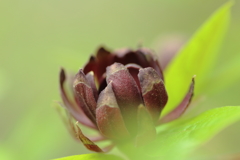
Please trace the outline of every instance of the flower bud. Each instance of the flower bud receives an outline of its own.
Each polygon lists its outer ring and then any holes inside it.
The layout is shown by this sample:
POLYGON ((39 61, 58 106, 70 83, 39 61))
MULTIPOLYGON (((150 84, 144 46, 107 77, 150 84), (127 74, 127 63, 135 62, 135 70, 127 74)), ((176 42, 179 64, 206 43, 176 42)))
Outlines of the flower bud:
MULTIPOLYGON (((182 102, 173 112, 161 119, 159 117, 168 100, 168 96, 164 84, 163 74, 159 62, 150 49, 142 48, 135 51, 127 49, 118 50, 112 53, 101 47, 97 52, 96 56, 91 56, 89 61, 76 75, 74 79, 71 83, 74 97, 71 99, 66 93, 64 85, 66 80, 66 76, 63 69, 61 70, 60 77, 60 89, 64 105, 71 118, 72 117, 81 124, 85 125, 94 129, 98 130, 103 140, 105 139, 109 139, 115 144, 122 143, 126 141, 133 140, 137 146, 145 144, 154 139, 156 133, 155 126, 161 123, 168 122, 177 118, 185 111, 190 101, 193 94, 193 88, 194 84, 192 84, 189 91, 182 102)), ((93 151, 100 152, 104 151, 97 146, 94 141, 86 137, 78 126, 73 125, 71 121, 68 122, 72 130, 87 148, 93 151)), ((112 144, 111 146, 106 148, 112 148, 112 144)))

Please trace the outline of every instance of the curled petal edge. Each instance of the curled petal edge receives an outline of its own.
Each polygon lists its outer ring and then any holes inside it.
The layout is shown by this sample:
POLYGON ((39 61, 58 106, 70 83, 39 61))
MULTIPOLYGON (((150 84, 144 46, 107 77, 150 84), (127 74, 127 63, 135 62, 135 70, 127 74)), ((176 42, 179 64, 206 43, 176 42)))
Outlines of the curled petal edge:
POLYGON ((97 152, 108 152, 112 149, 113 149, 115 145, 112 143, 108 145, 102 149, 97 146, 94 142, 98 142, 106 140, 106 138, 101 135, 95 136, 96 137, 91 137, 87 138, 82 132, 79 126, 78 125, 78 120, 74 126, 73 120, 74 122, 74 120, 70 113, 66 110, 64 110, 65 112, 65 116, 62 111, 63 110, 60 106, 56 106, 57 111, 59 114, 69 132, 74 139, 79 140, 83 143, 86 148, 92 151, 97 152))

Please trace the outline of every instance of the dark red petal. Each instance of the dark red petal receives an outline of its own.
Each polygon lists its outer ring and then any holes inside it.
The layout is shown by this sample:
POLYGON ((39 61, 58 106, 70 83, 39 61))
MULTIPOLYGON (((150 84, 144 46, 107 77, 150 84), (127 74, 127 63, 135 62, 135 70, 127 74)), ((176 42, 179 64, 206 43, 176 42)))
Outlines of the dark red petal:
POLYGON ((65 69, 61 69, 60 74, 60 88, 61 96, 63 101, 66 106, 73 106, 72 102, 70 101, 66 94, 65 87, 64 89, 64 84, 66 80, 66 76, 64 70, 65 69))
POLYGON ((113 92, 112 87, 112 83, 109 83, 107 87, 102 91, 100 95, 97 103, 96 118, 97 124, 100 132, 105 136, 109 138, 118 140, 125 139, 129 137, 129 133, 125 125, 119 108, 117 103, 116 98, 113 92))
POLYGON ((103 89, 104 91, 104 89, 107 85, 106 79, 107 78, 103 79, 99 85, 98 92, 99 95, 103 89))
POLYGON ((147 109, 141 104, 138 108, 138 134, 135 141, 136 146, 141 146, 146 144, 155 139, 156 135, 156 132, 155 125, 151 116, 147 109))
POLYGON ((145 55, 144 54, 144 53, 136 51, 134 51, 127 49, 119 49, 121 50, 117 50, 113 53, 115 53, 114 62, 116 62, 120 63, 124 65, 126 65, 130 63, 133 63, 139 65, 144 68, 149 66, 150 65, 148 60, 147 60, 145 55))
POLYGON ((91 71, 93 71, 95 76, 96 76, 98 83, 100 83, 102 75, 106 72, 106 67, 112 64, 113 62, 113 58, 114 56, 108 51, 102 47, 100 47, 97 52, 96 57, 92 57, 89 61, 85 66, 84 69, 84 73, 86 73, 86 74, 91 71))
POLYGON ((105 58, 110 55, 112 54, 103 47, 100 47, 97 52, 96 57, 99 59, 105 58))
POLYGON ((162 70, 158 61, 158 59, 156 55, 150 50, 145 48, 141 48, 135 51, 134 51, 127 49, 121 49, 114 52, 115 54, 114 61, 117 62, 118 62, 124 65, 131 63, 133 63, 139 65, 144 68, 149 67, 151 67, 155 69, 161 78, 162 79, 163 79, 163 75, 162 70))
POLYGON ((92 57, 90 57, 88 62, 85 66, 83 70, 85 74, 86 74, 91 71, 93 71, 95 74, 95 68, 97 67, 95 67, 97 63, 96 57, 92 55, 90 56, 92 57))
POLYGON ((162 118, 160 119, 159 124, 166 123, 174 120, 178 118, 185 112, 189 105, 192 99, 194 92, 194 86, 195 80, 194 82, 195 75, 192 79, 192 83, 191 84, 188 92, 185 96, 181 103, 172 111, 168 114, 162 118))
POLYGON ((107 68, 107 75, 106 79, 108 84, 112 81, 112 87, 115 94, 116 99, 122 114, 124 120, 128 130, 132 135, 136 134, 137 130, 137 107, 141 104, 143 103, 142 100, 139 89, 138 88, 136 83, 133 78, 128 71, 122 64, 118 63, 114 63, 114 64, 108 67, 107 68))
POLYGON ((103 152, 102 149, 100 149, 97 145, 84 135, 78 125, 77 123, 76 126, 76 132, 77 136, 81 142, 85 145, 86 148, 92 151, 97 152, 103 152))
POLYGON ((158 74, 153 68, 149 67, 148 68, 140 69, 138 76, 139 77, 140 85, 141 86, 143 99, 146 107, 152 116, 154 121, 155 121, 156 123, 159 118, 161 112, 165 105, 166 105, 168 98, 167 92, 166 92, 164 84, 162 80, 158 74))
POLYGON ((60 74, 60 90, 62 99, 64 103, 64 105, 61 104, 61 106, 66 107, 66 108, 74 118, 82 124, 92 128, 96 129, 96 127, 83 112, 77 105, 76 103, 70 100, 66 94, 65 87, 64 89, 64 84, 66 80, 66 76, 64 71, 65 70, 61 69, 60 74))
POLYGON ((143 67, 140 66, 135 64, 129 64, 125 65, 125 66, 128 70, 131 75, 134 79, 139 89, 140 90, 141 90, 140 83, 138 77, 139 70, 143 67))
POLYGON ((97 102, 98 96, 98 92, 96 86, 94 76, 94 74, 91 70, 86 76, 86 78, 90 85, 93 91, 94 97, 97 102))
POLYGON ((73 119, 69 113, 67 112, 66 111, 67 115, 67 119, 64 119, 67 126, 68 127, 71 134, 78 139, 84 144, 86 148, 92 151, 97 152, 103 152, 99 147, 84 135, 78 125, 78 121, 75 125, 73 122, 73 119))
POLYGON ((91 119, 93 123, 96 123, 96 104, 96 100, 95 100, 93 91, 91 87, 90 86, 89 82, 87 80, 85 75, 81 69, 76 76, 74 83, 74 87, 73 85, 75 91, 76 99, 79 105, 87 116, 91 119))

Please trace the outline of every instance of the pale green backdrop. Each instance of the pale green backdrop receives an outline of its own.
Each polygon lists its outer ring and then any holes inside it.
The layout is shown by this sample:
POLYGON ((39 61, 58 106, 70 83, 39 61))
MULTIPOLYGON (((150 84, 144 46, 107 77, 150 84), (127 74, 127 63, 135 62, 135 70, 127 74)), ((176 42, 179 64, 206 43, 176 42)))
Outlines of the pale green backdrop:
MULTIPOLYGON (((23 159, 43 160, 84 153, 89 153, 82 145, 76 142, 70 137, 61 120, 53 107, 55 100, 60 100, 58 86, 58 73, 61 66, 65 67, 68 71, 76 71, 85 64, 90 54, 95 52, 98 46, 104 45, 111 49, 126 47, 136 48, 140 42, 144 46, 153 48, 158 52, 158 46, 161 42, 160 38, 169 35, 180 35, 188 39, 194 32, 217 8, 227 0, 199 0, 195 1, 189 0, 123 0, 119 1, 107 0, 0 0, 0 7, 0 129, 0 159, 8 160, 23 159)), ((225 65, 233 64, 236 68, 240 68, 240 2, 236 0, 233 8, 231 25, 220 51, 216 71, 225 65)), ((228 128, 200 149, 198 153, 226 155, 238 152, 240 148, 239 143, 240 128, 238 123, 228 128)), ((229 105, 240 105, 240 78, 225 90, 215 93, 208 104, 199 109, 193 109, 189 112, 201 112, 211 108, 229 105)), ((240 74, 239 69, 235 69, 235 74, 240 74)), ((225 76, 225 80, 232 77, 225 76)))

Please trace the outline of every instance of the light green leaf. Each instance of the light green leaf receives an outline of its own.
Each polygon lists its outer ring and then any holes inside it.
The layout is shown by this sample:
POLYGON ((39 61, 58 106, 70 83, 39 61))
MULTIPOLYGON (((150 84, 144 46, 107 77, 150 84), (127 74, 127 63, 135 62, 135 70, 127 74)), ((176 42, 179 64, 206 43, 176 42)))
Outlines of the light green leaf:
POLYGON ((77 155, 63 158, 55 159, 53 160, 123 160, 123 159, 117 156, 113 155, 106 154, 102 153, 92 153, 94 154, 89 154, 77 155))
POLYGON ((207 78, 205 86, 211 84, 211 87, 207 88, 209 89, 204 91, 208 93, 208 95, 217 93, 218 92, 229 87, 229 86, 234 85, 239 82, 240 78, 240 73, 239 75, 238 71, 240 67, 239 58, 240 60, 240 54, 236 56, 235 57, 235 58, 230 61, 226 62, 224 65, 219 67, 218 70, 213 73, 212 74, 212 75, 207 78))
POLYGON ((192 76, 196 75, 195 95, 201 91, 201 85, 206 77, 211 71, 216 60, 217 55, 217 51, 229 24, 230 14, 230 10, 233 3, 230 1, 218 9, 203 25, 194 35, 191 39, 182 49, 179 53, 171 62, 168 66, 165 73, 165 77, 167 92, 168 90, 169 99, 168 103, 163 112, 165 114, 172 110, 175 106, 179 103, 186 93, 190 84, 192 76))
POLYGON ((240 107, 227 106, 229 107, 224 107, 213 109, 203 113, 196 117, 183 123, 179 123, 179 121, 172 122, 159 127, 160 131, 157 138, 151 145, 146 147, 145 150, 148 155, 155 157, 163 157, 163 159, 181 159, 197 147, 205 142, 211 138, 223 129, 236 121, 240 120, 240 107))

